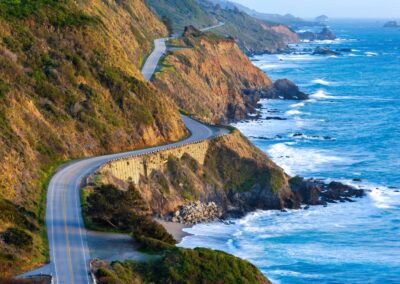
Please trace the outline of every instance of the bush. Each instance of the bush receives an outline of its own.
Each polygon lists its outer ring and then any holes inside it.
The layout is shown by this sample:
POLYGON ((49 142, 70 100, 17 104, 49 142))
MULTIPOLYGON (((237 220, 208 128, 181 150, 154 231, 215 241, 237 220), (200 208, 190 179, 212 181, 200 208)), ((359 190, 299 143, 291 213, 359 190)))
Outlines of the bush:
POLYGON ((137 242, 139 242, 142 249, 146 251, 153 252, 158 252, 175 248, 174 244, 167 243, 151 237, 146 237, 142 235, 134 234, 133 235, 133 236, 137 242))
POLYGON ((2 237, 5 243, 13 245, 19 248, 24 248, 32 246, 33 242, 33 240, 32 236, 23 230, 15 227, 14 227, 7 229, 2 235, 2 237))
POLYGON ((152 219, 142 198, 137 190, 132 185, 126 192, 118 189, 112 185, 104 185, 95 189, 93 193, 86 197, 84 209, 87 218, 98 227, 103 228, 107 230, 111 229, 123 232, 132 232, 133 235, 139 237, 139 242, 142 237, 154 239, 170 245, 176 244, 176 240, 166 231, 164 227, 152 219))
POLYGON ((128 276, 140 277, 142 279, 141 283, 158 283, 162 284, 167 283, 192 284, 196 283, 207 284, 222 283, 226 284, 231 283, 245 283, 250 284, 254 283, 265 284, 270 283, 254 265, 244 260, 220 251, 216 251, 202 248, 190 249, 177 248, 165 252, 164 256, 152 262, 146 263, 125 262, 125 263, 116 262, 112 264, 110 268, 103 268, 97 272, 97 276, 103 280, 99 283, 126 283, 128 276))
POLYGON ((53 25, 57 27, 76 26, 80 26, 98 23, 98 19, 87 15, 68 4, 68 1, 50 0, 2 0, 0 3, 0 16, 7 19, 15 18, 24 19, 32 16, 36 16, 41 19, 46 19, 53 25))

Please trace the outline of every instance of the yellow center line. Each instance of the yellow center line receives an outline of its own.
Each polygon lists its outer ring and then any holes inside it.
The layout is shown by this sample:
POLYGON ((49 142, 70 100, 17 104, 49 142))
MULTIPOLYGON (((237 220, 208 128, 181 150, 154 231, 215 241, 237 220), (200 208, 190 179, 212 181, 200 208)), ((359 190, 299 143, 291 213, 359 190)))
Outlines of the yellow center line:
POLYGON ((64 191, 63 194, 63 206, 64 220, 64 224, 66 239, 67 250, 68 260, 68 266, 70 274, 71 279, 71 283, 73 284, 75 283, 74 279, 74 275, 72 267, 72 262, 70 246, 69 237, 69 232, 67 224, 67 208, 66 191, 64 191))

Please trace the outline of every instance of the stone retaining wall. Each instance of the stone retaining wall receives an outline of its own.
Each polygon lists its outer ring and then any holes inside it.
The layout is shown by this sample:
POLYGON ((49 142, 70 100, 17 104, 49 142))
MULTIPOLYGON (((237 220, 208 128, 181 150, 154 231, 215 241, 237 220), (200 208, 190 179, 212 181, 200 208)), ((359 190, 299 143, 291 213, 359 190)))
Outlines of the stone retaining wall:
POLYGON ((174 148, 150 153, 143 155, 135 156, 111 161, 103 165, 99 170, 99 174, 109 174, 121 180, 128 182, 133 182, 134 184, 138 184, 141 176, 147 177, 154 170, 161 170, 168 160, 168 157, 171 155, 177 158, 181 158, 186 153, 196 160, 199 164, 204 165, 204 162, 210 141, 206 140, 198 143, 189 144, 174 148))

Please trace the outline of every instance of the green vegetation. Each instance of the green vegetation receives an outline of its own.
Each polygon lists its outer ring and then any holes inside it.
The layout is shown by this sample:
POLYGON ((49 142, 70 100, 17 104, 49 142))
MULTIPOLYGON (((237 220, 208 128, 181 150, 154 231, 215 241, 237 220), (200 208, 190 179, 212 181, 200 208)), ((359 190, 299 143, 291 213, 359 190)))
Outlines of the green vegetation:
POLYGON ((170 20, 172 24, 172 28, 174 33, 179 33, 183 32, 185 26, 193 25, 197 28, 201 28, 209 26, 218 22, 198 4, 197 0, 145 0, 147 4, 153 8, 161 18, 166 18, 170 20))
MULTIPOLYGON (((160 16, 169 19, 172 23, 174 32, 183 32, 185 26, 193 26, 198 29, 218 24, 220 22, 224 22, 223 26, 213 29, 211 33, 226 37, 231 37, 237 39, 238 43, 242 50, 248 53, 257 52, 276 52, 277 50, 286 48, 288 43, 297 40, 297 36, 289 28, 284 28, 279 31, 274 29, 278 24, 256 18, 235 8, 223 8, 220 6, 216 6, 207 1, 185 0, 146 0, 149 5, 155 9, 160 16)), ((216 35, 214 39, 219 39, 216 35)))
POLYGON ((125 263, 116 262, 112 263, 110 267, 99 268, 96 274, 100 284, 139 283, 154 283, 166 284, 170 283, 195 284, 235 283, 252 284, 270 283, 255 266, 246 261, 220 251, 215 251, 203 248, 189 249, 178 248, 167 251, 163 257, 152 262, 148 263, 125 262, 125 263))
POLYGON ((292 177, 289 181, 290 184, 293 185, 300 185, 304 182, 304 178, 299 176, 294 176, 296 177, 292 177))
POLYGON ((197 199, 197 195, 193 181, 194 180, 193 173, 185 165, 185 163, 182 163, 183 159, 180 160, 173 156, 169 156, 167 164, 168 173, 167 173, 173 186, 179 191, 186 200, 192 201, 197 199))
POLYGON ((57 27, 76 26, 99 23, 96 18, 88 16, 71 5, 67 5, 69 1, 63 0, 62 1, 56 0, 3 0, 0 4, 0 16, 8 20, 14 18, 22 19, 34 16, 38 19, 47 20, 53 25, 57 27))
POLYGON ((32 246, 33 242, 33 237, 24 230, 14 227, 10 228, 8 228, 5 232, 1 234, 1 236, 5 243, 13 245, 17 247, 23 248, 32 246))
POLYGON ((226 190, 237 192, 246 192, 251 190, 256 187, 267 188, 271 189, 275 192, 282 188, 284 176, 279 175, 279 170, 260 163, 253 159, 243 158, 235 151, 226 147, 220 147, 214 151, 209 152, 206 159, 205 167, 209 176, 217 176, 217 179, 224 181, 224 186, 226 190))
POLYGON ((89 191, 86 189, 82 196, 83 200, 83 210, 85 218, 85 222, 86 226, 92 229, 104 231, 110 231, 126 233, 130 233, 142 244, 144 249, 155 250, 155 251, 173 246, 176 242, 172 236, 168 233, 162 225, 152 220, 150 213, 139 193, 132 184, 126 192, 118 189, 112 185, 103 185, 89 191))
POLYGON ((175 106, 152 86, 142 81, 139 68, 141 61, 151 49, 154 38, 165 36, 166 30, 161 21, 140 1, 118 1, 112 6, 101 0, 86 1, 54 0, 2 0, 0 4, 0 217, 0 235, 12 227, 21 230, 32 236, 32 246, 21 247, 0 240, 0 277, 9 277, 45 263, 48 259, 47 235, 45 227, 45 209, 47 186, 52 174, 60 162, 73 158, 123 151, 179 139, 186 134, 175 106))

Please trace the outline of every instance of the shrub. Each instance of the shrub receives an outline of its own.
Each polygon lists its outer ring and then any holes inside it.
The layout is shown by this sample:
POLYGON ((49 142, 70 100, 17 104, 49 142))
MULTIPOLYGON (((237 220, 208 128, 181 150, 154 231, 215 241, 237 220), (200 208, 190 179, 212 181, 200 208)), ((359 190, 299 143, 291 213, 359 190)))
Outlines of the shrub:
POLYGON ((4 97, 11 89, 11 86, 6 82, 4 80, 0 79, 0 98, 4 97))
POLYGON ((165 242, 159 240, 151 237, 146 237, 142 235, 134 234, 133 235, 134 239, 139 242, 142 249, 149 252, 158 252, 166 250, 173 249, 175 246, 172 244, 165 242))
POLYGON ((151 238, 172 245, 176 244, 175 239, 166 231, 164 227, 152 219, 142 198, 137 190, 132 185, 126 192, 118 189, 112 185, 103 185, 97 189, 86 197, 84 209, 86 216, 93 223, 101 228, 110 229, 125 232, 132 232, 133 235, 139 237, 139 241, 143 238, 151 238))
POLYGON ((68 1, 50 0, 2 0, 0 3, 0 16, 7 19, 17 18, 20 19, 24 19, 33 16, 35 16, 40 19, 46 19, 53 25, 57 27, 76 26, 80 26, 98 23, 98 19, 85 14, 74 7, 68 4, 68 1))
POLYGON ((33 242, 33 240, 32 236, 23 230, 15 227, 14 227, 7 229, 2 235, 2 237, 5 243, 13 245, 19 248, 24 248, 32 246, 33 242))
POLYGON ((190 249, 177 248, 166 251, 162 257, 147 263, 138 263, 130 261, 122 263, 118 262, 112 263, 110 268, 103 268, 97 272, 97 278, 104 280, 99 283, 125 283, 126 279, 130 276, 130 280, 139 275, 142 280, 140 283, 154 283, 158 284, 171 283, 187 284, 192 283, 210 284, 219 283, 230 284, 228 283, 265 284, 270 283, 255 266, 248 262, 223 252, 202 248, 190 249))

